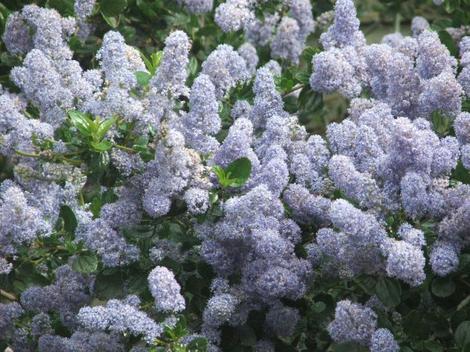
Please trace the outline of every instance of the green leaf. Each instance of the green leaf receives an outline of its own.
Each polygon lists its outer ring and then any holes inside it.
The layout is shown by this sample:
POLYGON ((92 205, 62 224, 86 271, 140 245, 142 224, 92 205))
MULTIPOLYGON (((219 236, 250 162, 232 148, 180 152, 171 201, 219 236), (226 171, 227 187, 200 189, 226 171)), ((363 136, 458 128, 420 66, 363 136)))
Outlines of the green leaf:
POLYGON ((433 279, 431 286, 431 290, 434 295, 442 298, 451 296, 455 291, 456 287, 455 283, 449 277, 443 278, 441 278, 437 277, 433 279))
POLYGON ((189 74, 191 75, 195 75, 197 73, 198 65, 197 59, 195 57, 191 57, 188 66, 189 74))
POLYGON ((105 15, 102 11, 101 14, 103 18, 108 25, 113 28, 117 28, 119 26, 120 18, 119 16, 114 16, 116 17, 105 15))
POLYGON ((65 205, 61 207, 59 216, 64 220, 64 229, 68 232, 73 234, 74 233, 77 226, 77 220, 73 211, 69 206, 65 205))
POLYGON ((103 141, 96 143, 98 142, 91 142, 90 144, 93 149, 98 152, 103 152, 107 151, 112 148, 113 144, 112 142, 107 140, 103 140, 103 141))
POLYGON ((148 72, 141 71, 137 71, 135 74, 137 81, 137 83, 141 86, 147 86, 149 83, 152 77, 148 72))
POLYGON ((394 307, 399 305, 401 300, 401 287, 398 281, 387 278, 380 278, 376 285, 376 293, 379 298, 386 306, 390 307, 394 307))
POLYGON ((447 30, 439 30, 438 34, 441 41, 447 48, 453 57, 458 57, 459 53, 459 51, 455 42, 447 30))
POLYGON ((98 265, 98 259, 96 255, 92 253, 88 253, 90 254, 82 254, 75 258, 72 263, 72 269, 78 272, 83 273, 92 273, 96 272, 98 265))
POLYGON ((212 169, 213 171, 216 175, 220 184, 224 187, 228 186, 227 185, 226 182, 227 178, 226 177, 225 170, 221 167, 217 165, 214 165, 212 169))
POLYGON ((161 60, 163 57, 163 51, 159 50, 161 51, 159 51, 152 53, 150 57, 152 61, 152 70, 153 68, 152 74, 155 74, 157 68, 160 66, 161 60))
POLYGON ((48 0, 47 2, 47 6, 55 9, 63 16, 74 16, 74 2, 71 0, 48 0))
POLYGON ((255 333, 253 329, 248 325, 243 325, 242 327, 241 325, 239 332, 241 345, 246 346, 253 346, 257 343, 257 338, 255 333))
POLYGON ((316 313, 320 313, 323 312, 326 308, 326 304, 324 302, 320 301, 317 301, 319 302, 315 302, 312 306, 312 310, 316 313))
POLYGON ((194 339, 186 346, 188 352, 203 352, 207 351, 208 343, 206 339, 202 337, 199 337, 194 339))
POLYGON ((457 345, 462 349, 470 345, 470 321, 465 321, 461 323, 460 324, 455 331, 454 336, 457 345))
POLYGON ((470 171, 466 169, 463 165, 461 161, 459 161, 456 168, 454 169, 452 173, 451 178, 452 179, 459 181, 466 184, 470 184, 470 171))
POLYGON ((302 71, 300 71, 296 73, 294 77, 295 77, 296 80, 305 85, 309 85, 310 75, 308 72, 302 71))
POLYGON ((76 110, 70 110, 68 111, 68 115, 70 118, 72 123, 83 135, 87 136, 91 136, 92 131, 91 120, 86 114, 76 110))
POLYGON ((352 342, 348 342, 340 344, 335 344, 333 348, 333 351, 336 352, 365 352, 369 350, 366 348, 352 342))
POLYGON ((225 174, 229 180, 229 186, 234 187, 239 187, 245 184, 248 179, 249 179, 251 172, 252 167, 251 163, 249 159, 245 157, 233 161, 225 170, 225 174))
POLYGON ((95 134, 94 133, 94 137, 96 137, 96 140, 101 141, 112 126, 115 124, 116 120, 114 117, 100 123, 98 128, 95 134))
POLYGON ((443 351, 443 348, 440 343, 436 341, 428 340, 423 343, 423 347, 425 347, 427 351, 434 352, 439 352, 443 351))
POLYGON ((102 13, 106 16, 113 17, 118 16, 126 9, 127 5, 127 0, 100 0, 100 6, 102 13))

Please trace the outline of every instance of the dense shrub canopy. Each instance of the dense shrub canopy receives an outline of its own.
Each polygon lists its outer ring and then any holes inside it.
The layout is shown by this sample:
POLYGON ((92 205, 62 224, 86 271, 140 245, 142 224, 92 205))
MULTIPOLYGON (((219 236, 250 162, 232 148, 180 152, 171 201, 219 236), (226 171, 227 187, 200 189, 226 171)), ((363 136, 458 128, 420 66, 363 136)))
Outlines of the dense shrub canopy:
POLYGON ((227 0, 223 1, 201 0, 52 0, 30 3, 8 0, 1 4, 0 105, 0 350, 19 352, 133 351, 211 352, 222 351, 362 351, 383 352, 412 351, 470 351, 470 32, 470 2, 465 0, 427 1, 393 1, 227 0))

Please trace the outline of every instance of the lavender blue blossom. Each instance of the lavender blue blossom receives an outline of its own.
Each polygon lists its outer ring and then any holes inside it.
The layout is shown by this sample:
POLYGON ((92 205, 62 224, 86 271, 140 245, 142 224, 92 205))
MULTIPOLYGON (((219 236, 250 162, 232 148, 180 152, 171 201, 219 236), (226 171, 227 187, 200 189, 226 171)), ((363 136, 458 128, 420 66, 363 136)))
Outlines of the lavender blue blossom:
POLYGON ((457 270, 459 262, 458 252, 453 244, 449 243, 443 242, 436 242, 433 247, 430 256, 430 262, 433 272, 440 276, 446 276, 451 273, 457 270))
POLYGON ((61 77, 48 57, 41 51, 37 49, 33 49, 27 54, 22 67, 16 67, 11 70, 11 80, 19 87, 20 87, 28 99, 32 101, 41 110, 44 121, 56 126, 64 120, 65 110, 73 108, 73 93, 66 87, 60 85, 61 77))
POLYGON ((9 180, 5 180, 0 186, 0 221, 2 224, 0 231, 0 254, 15 254, 15 246, 22 244, 29 244, 38 236, 45 236, 49 235, 52 229, 52 225, 45 220, 40 210, 35 207, 31 206, 31 202, 28 202, 26 195, 19 186, 9 180))
POLYGON ((336 155, 331 158, 329 165, 329 174, 335 185, 349 197, 355 200, 363 207, 370 207, 381 202, 380 195, 380 191, 374 179, 368 174, 358 172, 352 162, 347 156, 336 155))
POLYGON ((39 336, 52 333, 52 329, 51 322, 49 315, 44 313, 39 313, 32 318, 31 325, 31 334, 34 336, 39 336))
POLYGON ((279 21, 279 14, 277 13, 272 14, 266 13, 263 21, 259 20, 261 19, 254 18, 246 23, 245 24, 245 35, 250 42, 256 45, 260 46, 264 46, 268 45, 271 41, 276 29, 276 27, 279 21))
POLYGON ((438 176, 449 175, 456 166, 460 155, 459 146, 458 140, 454 137, 449 136, 440 140, 440 145, 435 151, 433 156, 432 171, 432 175, 438 177, 438 176))
POLYGON ((315 195, 310 193, 307 188, 297 184, 290 184, 284 192, 283 195, 283 199, 292 211, 295 220, 301 223, 309 223, 314 221, 320 224, 329 224, 329 209, 331 204, 330 200, 324 197, 315 195))
POLYGON ((27 24, 21 13, 15 12, 9 15, 5 25, 5 29, 2 38, 7 50, 14 55, 23 55, 30 51, 33 47, 32 37, 30 34, 30 29, 27 24))
POLYGON ((423 231, 414 227, 408 223, 404 223, 399 227, 398 232, 399 237, 404 241, 418 248, 421 248, 426 245, 426 243, 423 231))
POLYGON ((207 190, 196 188, 191 188, 186 191, 184 195, 184 199, 188 207, 188 211, 192 214, 203 214, 210 208, 209 193, 207 190))
POLYGON ((250 74, 245 61, 231 46, 225 44, 221 44, 210 54, 202 64, 202 73, 209 76, 216 89, 216 95, 217 99, 222 99, 229 90, 250 77, 250 74))
POLYGON ((164 267, 157 266, 149 273, 148 280, 149 288, 155 300, 156 310, 164 312, 179 312, 185 309, 185 302, 183 297, 180 293, 180 287, 175 278, 173 273, 164 267))
POLYGON ((418 101, 420 89, 420 81, 415 69, 413 60, 404 54, 399 53, 395 53, 391 58, 388 65, 386 77, 387 87, 386 100, 391 107, 395 116, 415 116, 417 113, 419 105, 418 101))
POLYGON ((244 100, 237 100, 233 106, 231 110, 231 114, 230 115, 234 120, 241 117, 246 118, 248 118, 250 114, 252 107, 248 101, 244 100))
POLYGON ((102 45, 96 56, 99 61, 106 80, 111 85, 118 85, 127 88, 135 87, 137 83, 135 72, 140 71, 146 71, 145 66, 137 50, 125 44, 125 40, 119 32, 111 31, 104 35, 102 45))
POLYGON ((52 60, 71 59, 72 53, 66 44, 66 42, 75 30, 75 20, 72 18, 62 18, 56 10, 50 9, 42 8, 34 4, 24 6, 21 12, 16 12, 6 26, 6 30, 3 38, 6 44, 8 50, 11 50, 12 54, 26 54, 34 48, 40 50, 48 57, 52 60))
POLYGON ((461 86, 465 95, 465 96, 469 97, 470 95, 470 67, 466 65, 459 74, 458 77, 458 82, 461 86))
POLYGON ((277 32, 272 41, 271 46, 271 54, 273 58, 278 58, 290 61, 297 65, 300 55, 303 49, 303 45, 299 40, 300 33, 300 29, 298 23, 295 19, 288 17, 283 17, 278 27, 277 32))
POLYGON ((470 142, 470 113, 466 112, 463 112, 458 115, 454 121, 454 126, 455 134, 460 144, 464 145, 465 144, 469 144, 470 142))
POLYGON ((357 17, 356 9, 353 0, 339 0, 335 3, 334 14, 334 21, 327 31, 320 36, 320 40, 323 46, 327 50, 334 46, 337 47, 342 47, 348 45, 353 45, 359 42, 360 39, 359 28, 360 23, 357 17))
POLYGON ((213 0, 179 0, 178 2, 182 4, 192 13, 199 14, 206 13, 211 11, 213 7, 213 0))
POLYGON ((248 71, 253 75, 256 71, 256 68, 258 64, 259 60, 256 49, 251 43, 247 42, 243 44, 237 49, 237 51, 241 57, 245 60, 247 67, 248 71))
POLYGON ((335 318, 328 326, 328 331, 332 339, 337 342, 355 342, 366 346, 369 345, 370 340, 376 329, 377 321, 377 315, 369 308, 352 302, 348 300, 338 301, 335 311, 335 318))
POLYGON ((429 30, 424 30, 418 37, 418 56, 416 62, 416 68, 421 78, 428 79, 435 77, 444 72, 453 73, 457 63, 456 59, 451 56, 446 46, 441 43, 437 33, 429 30))
POLYGON ((215 86, 211 81, 209 76, 201 74, 195 80, 191 89, 190 98, 190 111, 183 117, 184 132, 187 145, 202 153, 208 153, 213 152, 218 148, 219 144, 212 135, 218 133, 221 127, 221 121, 218 114, 218 104, 215 93, 215 86))
POLYGON ((83 241, 86 247, 100 255, 104 265, 108 267, 115 267, 136 261, 139 257, 139 251, 136 246, 126 243, 125 239, 103 219, 96 219, 79 225, 76 231, 76 239, 83 241))
POLYGON ((415 16, 412 20, 411 25, 411 30, 414 37, 418 37, 420 34, 426 30, 428 30, 430 26, 428 21, 423 17, 419 16, 415 16))
POLYGON ((398 344, 395 339, 393 335, 388 329, 380 328, 375 331, 372 336, 370 344, 370 348, 371 352, 398 352, 400 349, 398 344))
POLYGON ((9 274, 13 268, 13 264, 8 262, 6 258, 0 257, 0 274, 9 274))
POLYGON ((140 155, 136 153, 132 154, 117 148, 113 148, 111 152, 111 161, 113 164, 119 171, 123 176, 128 177, 133 173, 141 171, 144 167, 144 163, 140 155))
POLYGON ((85 19, 91 15, 93 11, 96 1, 97 0, 75 0, 74 4, 74 8, 75 14, 79 19, 85 19))
POLYGON ((173 129, 167 131, 165 137, 160 140, 156 148, 155 160, 147 164, 147 168, 145 176, 145 192, 143 198, 143 208, 150 216, 155 217, 165 215, 170 209, 172 197, 181 196, 187 187, 192 186, 196 186, 199 188, 208 188, 208 183, 204 175, 208 172, 201 163, 201 157, 195 151, 185 147, 185 140, 183 134, 173 129))
POLYGON ((20 304, 16 302, 10 303, 0 303, 0 338, 5 339, 7 338, 9 334, 13 331, 14 325, 14 321, 22 315, 24 311, 20 304))
POLYGON ((465 168, 470 170, 470 144, 465 144, 467 145, 462 146, 461 151, 461 159, 462 163, 465 168))
POLYGON ((57 335, 51 335, 47 334, 40 337, 38 341, 38 351, 41 352, 124 352, 124 347, 123 345, 116 336, 112 336, 102 332, 95 332, 91 333, 87 332, 77 331, 69 338, 64 337, 57 335))
POLYGON ((203 320, 204 324, 214 327, 217 327, 222 325, 230 319, 236 308, 239 302, 238 298, 228 293, 222 293, 224 294, 215 295, 209 300, 204 310, 203 316, 203 320))
POLYGON ((254 14, 251 9, 252 0, 226 0, 226 2, 221 4, 216 8, 215 13, 215 21, 220 28, 225 32, 237 31, 243 28, 246 23, 254 19, 254 14))
POLYGON ((325 93, 331 93, 338 91, 346 97, 351 98, 359 95, 362 89, 360 82, 355 75, 355 69, 344 55, 342 50, 334 48, 315 55, 312 60, 313 70, 312 76, 310 78, 310 85, 313 90, 325 93))
POLYGON ((273 334, 279 337, 288 337, 292 336, 295 330, 300 317, 299 313, 297 309, 286 306, 279 302, 276 302, 269 310, 266 315, 265 325, 273 334))
POLYGON ((174 31, 165 40, 165 46, 162 59, 156 74, 152 79, 151 84, 160 95, 168 95, 176 97, 180 95, 186 96, 188 93, 188 89, 185 84, 188 73, 186 68, 189 62, 188 56, 191 45, 187 34, 181 31, 174 31))
POLYGON ((268 67, 261 67, 257 71, 253 87, 253 91, 255 95, 254 103, 250 113, 250 118, 252 121, 255 128, 261 128, 265 127, 267 120, 272 117, 277 115, 281 117, 286 115, 283 109, 283 103, 282 98, 276 90, 275 79, 274 81, 275 75, 268 67))
POLYGON ((389 240, 385 242, 383 246, 385 254, 387 255, 387 261, 386 268, 387 274, 391 277, 395 277, 406 282, 412 286, 417 286, 423 283, 426 277, 424 272, 425 260, 422 250, 414 245, 404 241, 389 240))
POLYGON ((396 33, 391 33, 386 35, 382 38, 381 43, 388 45, 393 48, 397 48, 401 43, 404 37, 403 36, 400 32, 394 32, 396 33))
POLYGON ((427 191, 430 182, 429 178, 424 178, 420 175, 413 172, 408 172, 402 179, 400 184, 401 190, 401 197, 403 206, 406 213, 410 216, 414 218, 418 218, 423 216, 426 214, 429 201, 429 195, 427 191))
POLYGON ((251 147, 253 139, 253 125, 250 120, 242 117, 236 119, 228 131, 228 135, 224 140, 214 157, 214 163, 223 167, 227 167, 232 162, 243 157, 250 159, 253 168, 257 168, 259 164, 258 158, 251 147))
POLYGON ((287 185, 289 180, 289 172, 288 167, 285 161, 282 157, 273 157, 275 158, 270 158, 270 160, 263 163, 260 167, 259 171, 253 177, 249 185, 253 184, 257 186, 262 184, 266 185, 272 194, 276 195, 280 195, 283 190, 287 185))
POLYGON ((299 42, 300 40, 303 44, 307 38, 315 29, 315 22, 313 18, 312 10, 312 6, 309 0, 289 0, 290 11, 293 18, 297 21, 299 28, 299 42))
POLYGON ((423 90, 420 95, 419 100, 422 116, 427 117, 433 112, 436 111, 442 112, 451 116, 456 116, 461 110, 461 97, 463 94, 462 88, 455 78, 454 74, 445 70, 444 72, 433 77, 424 83, 423 90))
POLYGON ((81 308, 77 315, 77 319, 82 326, 90 331, 97 330, 107 330, 123 334, 127 332, 136 336, 142 335, 147 343, 151 343, 163 333, 163 327, 158 324, 135 306, 123 301, 112 299, 107 302, 106 306, 85 307, 81 308))

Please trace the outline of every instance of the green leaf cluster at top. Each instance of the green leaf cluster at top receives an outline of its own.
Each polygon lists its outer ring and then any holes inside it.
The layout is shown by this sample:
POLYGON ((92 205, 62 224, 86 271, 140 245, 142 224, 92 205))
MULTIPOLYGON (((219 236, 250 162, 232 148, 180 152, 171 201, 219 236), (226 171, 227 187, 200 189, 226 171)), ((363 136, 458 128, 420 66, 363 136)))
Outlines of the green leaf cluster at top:
POLYGON ((71 123, 80 133, 80 143, 82 147, 85 146, 91 151, 99 153, 110 150, 113 146, 112 142, 104 138, 106 134, 116 122, 116 118, 112 117, 112 118, 101 121, 99 117, 92 119, 90 115, 76 110, 70 110, 68 113, 71 123))
POLYGON ((144 71, 137 71, 135 74, 138 84, 143 87, 148 85, 151 79, 155 74, 161 62, 163 55, 163 51, 157 51, 152 53, 148 59, 141 51, 141 57, 145 64, 146 68, 148 72, 144 71))
POLYGON ((233 187, 240 187, 244 185, 247 181, 250 176, 252 167, 251 163, 249 159, 244 157, 234 161, 225 168, 225 169, 217 165, 213 167, 213 170, 216 175, 218 179, 219 184, 224 188, 233 187))

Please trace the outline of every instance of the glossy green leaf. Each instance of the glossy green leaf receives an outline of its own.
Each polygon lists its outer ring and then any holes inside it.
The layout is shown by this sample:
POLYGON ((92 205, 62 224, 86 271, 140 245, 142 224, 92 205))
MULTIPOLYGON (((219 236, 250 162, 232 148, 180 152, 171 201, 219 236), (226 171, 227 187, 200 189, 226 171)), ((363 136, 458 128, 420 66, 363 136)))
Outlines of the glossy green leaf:
POLYGON ((398 281, 392 279, 386 278, 381 278, 377 281, 376 288, 376 293, 379 298, 386 306, 390 307, 394 307, 400 304, 401 300, 401 287, 398 281))
POLYGON ((460 324, 455 331, 454 336, 457 345, 461 348, 466 348, 469 344, 470 346, 470 321, 465 321, 461 323, 460 324))
POLYGON ((442 298, 450 296, 455 292, 456 286, 452 279, 448 277, 443 278, 437 277, 433 279, 431 286, 431 290, 434 295, 442 298))
POLYGON ((92 273, 96 272, 98 265, 98 259, 96 255, 91 253, 87 254, 81 254, 75 258, 74 259, 72 263, 72 268, 76 271, 82 273, 92 273))
POLYGON ((231 163, 225 170, 226 175, 229 180, 229 186, 234 187, 239 187, 245 184, 249 178, 251 173, 252 166, 250 160, 245 157, 236 160, 231 163))
POLYGON ((69 110, 68 112, 68 116, 69 116, 72 123, 83 135, 87 136, 91 136, 92 132, 91 124, 91 120, 90 119, 86 114, 76 110, 69 110))
POLYGON ((101 141, 112 126, 115 124, 116 120, 115 118, 110 118, 100 123, 98 128, 95 134, 96 139, 99 141, 101 141))
POLYGON ((114 17, 119 15, 126 9, 127 5, 127 0, 100 0, 99 4, 102 12, 105 16, 114 17))
POLYGON ((135 74, 137 81, 137 83, 141 86, 147 86, 149 83, 152 77, 148 72, 141 71, 137 71, 135 74))
POLYGON ((91 142, 90 144, 93 149, 98 152, 103 152, 107 151, 111 149, 113 145, 113 143, 107 140, 103 140, 103 141, 96 143, 98 142, 91 142))

